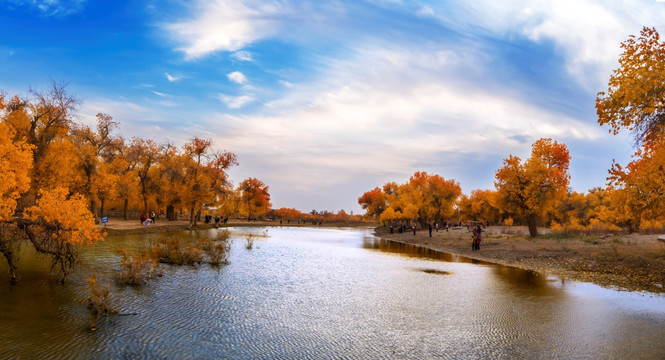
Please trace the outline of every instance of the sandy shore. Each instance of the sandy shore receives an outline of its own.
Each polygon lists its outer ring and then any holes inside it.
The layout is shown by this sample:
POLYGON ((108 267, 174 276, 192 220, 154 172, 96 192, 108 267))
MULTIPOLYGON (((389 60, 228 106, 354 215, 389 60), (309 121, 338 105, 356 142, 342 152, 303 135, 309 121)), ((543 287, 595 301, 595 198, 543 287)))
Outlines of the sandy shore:
POLYGON ((602 286, 634 291, 641 290, 663 293, 665 282, 665 243, 658 240, 658 235, 641 235, 637 234, 625 235, 585 236, 565 238, 551 234, 538 237, 534 239, 527 236, 525 227, 490 227, 484 230, 480 251, 471 251, 471 234, 465 229, 433 232, 431 239, 427 230, 418 231, 415 236, 410 232, 399 234, 390 234, 388 229, 383 227, 376 228, 375 235, 383 239, 401 242, 490 262, 531 270, 565 279, 595 283, 602 286))

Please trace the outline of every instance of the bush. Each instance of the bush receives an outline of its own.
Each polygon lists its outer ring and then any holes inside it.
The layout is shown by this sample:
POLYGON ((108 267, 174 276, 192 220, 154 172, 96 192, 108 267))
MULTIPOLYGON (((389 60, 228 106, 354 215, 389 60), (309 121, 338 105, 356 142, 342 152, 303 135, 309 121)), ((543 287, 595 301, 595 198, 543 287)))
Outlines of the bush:
POLYGON ((132 286, 145 284, 151 278, 162 275, 162 270, 158 264, 158 260, 151 252, 143 251, 138 254, 133 254, 129 255, 124 248, 118 250, 123 256, 121 270, 114 274, 114 279, 117 284, 122 285, 128 285, 132 286))
POLYGON ((115 297, 111 294, 110 285, 101 286, 97 282, 95 273, 87 280, 90 291, 90 296, 88 299, 88 307, 91 313, 92 318, 90 324, 90 330, 95 331, 98 320, 103 316, 114 315, 118 313, 117 307, 112 303, 115 302, 115 297))
POLYGON ((218 266, 222 264, 229 265, 228 255, 230 251, 231 244, 230 237, 230 232, 226 230, 218 232, 216 241, 210 240, 204 240, 200 243, 201 247, 207 254, 209 259, 208 263, 212 266, 218 266))
POLYGON ((157 260, 161 263, 173 265, 193 265, 203 263, 203 251, 190 242, 184 244, 180 239, 173 237, 159 239, 153 247, 153 251, 157 260))

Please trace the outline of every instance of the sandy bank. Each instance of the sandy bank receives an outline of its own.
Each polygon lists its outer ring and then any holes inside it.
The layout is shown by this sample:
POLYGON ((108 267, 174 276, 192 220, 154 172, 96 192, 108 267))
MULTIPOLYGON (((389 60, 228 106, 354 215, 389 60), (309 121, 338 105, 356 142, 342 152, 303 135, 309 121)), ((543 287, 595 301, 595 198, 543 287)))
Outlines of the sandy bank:
POLYGON ((379 227, 375 229, 375 235, 383 239, 411 244, 485 261, 527 269, 569 280, 591 282, 602 286, 630 290, 642 290, 663 293, 665 282, 665 243, 657 239, 659 235, 639 235, 585 236, 565 238, 551 234, 537 237, 533 239, 526 236, 525 230, 518 227, 489 227, 484 231, 480 251, 471 251, 471 234, 465 229, 433 232, 431 239, 427 230, 417 231, 415 237, 412 232, 390 234, 387 228, 379 227))

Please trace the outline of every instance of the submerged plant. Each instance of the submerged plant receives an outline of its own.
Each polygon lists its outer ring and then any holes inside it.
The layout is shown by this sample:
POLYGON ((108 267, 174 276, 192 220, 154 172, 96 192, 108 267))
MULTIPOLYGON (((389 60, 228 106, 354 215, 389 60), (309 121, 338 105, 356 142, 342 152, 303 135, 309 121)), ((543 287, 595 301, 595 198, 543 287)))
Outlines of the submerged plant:
POLYGON ((100 318, 103 316, 108 316, 115 315, 119 312, 117 308, 114 304, 116 298, 112 295, 110 285, 104 285, 98 284, 95 273, 87 280, 88 286, 89 284, 90 295, 88 299, 88 307, 90 311, 91 318, 90 325, 90 330, 94 331, 100 318))
POLYGON ((168 238, 160 238, 152 248, 158 262, 173 265, 191 265, 200 264, 203 260, 203 250, 188 241, 185 245, 180 239, 173 237, 168 238))
POLYGON ((132 286, 145 284, 151 278, 162 275, 162 270, 159 266, 158 260, 154 255, 154 254, 147 251, 143 251, 137 254, 128 254, 124 247, 118 250, 123 256, 121 267, 121 270, 114 274, 114 279, 117 284, 122 285, 128 285, 132 286))

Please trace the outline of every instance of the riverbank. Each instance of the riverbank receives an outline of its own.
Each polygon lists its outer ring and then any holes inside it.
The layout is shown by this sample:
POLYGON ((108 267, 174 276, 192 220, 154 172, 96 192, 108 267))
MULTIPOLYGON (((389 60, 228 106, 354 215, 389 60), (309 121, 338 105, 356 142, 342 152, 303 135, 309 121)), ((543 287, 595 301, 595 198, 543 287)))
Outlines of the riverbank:
POLYGON ((419 230, 414 237, 413 232, 389 234, 389 228, 377 227, 374 234, 380 238, 425 247, 430 249, 464 256, 479 260, 531 270, 569 280, 595 283, 601 286, 633 291, 647 290, 651 292, 664 293, 665 277, 665 243, 658 240, 658 235, 639 235, 641 234, 564 237, 553 234, 542 235, 535 238, 527 237, 525 228, 497 226, 484 229, 480 251, 471 251, 471 235, 466 228, 447 231, 433 231, 431 239, 427 230, 419 230))
MULTIPOLYGON (((170 221, 157 219, 156 221, 148 226, 142 225, 138 219, 134 220, 129 220, 110 218, 106 224, 98 224, 97 227, 104 230, 109 235, 152 233, 169 232, 189 230, 189 220, 182 220, 170 221)), ((230 219, 227 223, 209 224, 202 222, 197 223, 195 230, 201 230, 213 228, 217 228, 241 226, 277 226, 300 227, 366 227, 368 223, 359 223, 355 222, 351 223, 346 222, 324 223, 315 225, 310 222, 293 220, 289 221, 284 221, 280 224, 279 220, 271 221, 250 221, 235 219, 230 219)))
MULTIPOLYGON (((375 228, 375 235, 382 239, 425 247, 433 250, 450 253, 484 261, 535 271, 564 279, 595 283, 602 286, 635 291, 643 290, 665 294, 665 243, 657 239, 658 235, 643 235, 637 234, 623 235, 562 237, 554 234, 545 234, 532 239, 528 236, 525 228, 518 227, 492 226, 484 230, 480 251, 471 251, 470 234, 466 228, 446 231, 440 230, 430 238, 427 230, 419 230, 414 237, 412 232, 390 234, 388 228, 382 227, 375 228)), ((98 226, 111 235, 168 232, 188 230, 189 222, 184 220, 172 221, 159 220, 149 226, 142 226, 138 220, 125 220, 111 218, 107 224, 98 226)), ((368 226, 368 223, 324 223, 320 225, 309 222, 285 221, 280 225, 278 221, 258 221, 230 220, 225 224, 206 224, 200 221, 195 228, 199 230, 217 227, 252 226, 328 227, 349 227, 368 226)))

